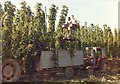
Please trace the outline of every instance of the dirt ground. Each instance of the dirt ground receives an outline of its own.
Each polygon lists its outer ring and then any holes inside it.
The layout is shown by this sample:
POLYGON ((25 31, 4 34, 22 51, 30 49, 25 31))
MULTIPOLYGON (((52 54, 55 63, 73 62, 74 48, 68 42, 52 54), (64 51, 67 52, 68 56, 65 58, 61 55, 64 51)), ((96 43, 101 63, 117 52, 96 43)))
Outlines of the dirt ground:
MULTIPOLYGON (((10 84, 14 84, 14 83, 17 84, 25 84, 23 83, 28 84, 26 83, 31 84, 102 84, 100 83, 105 84, 120 84, 120 58, 108 58, 108 60, 107 65, 108 65, 106 70, 103 72, 99 72, 99 71, 95 73, 92 74, 94 75, 90 75, 88 76, 81 72, 82 73, 76 73, 78 74, 74 75, 72 79, 66 79, 64 75, 65 74, 62 74, 58 76, 53 76, 53 78, 47 77, 47 75, 44 79, 40 80, 42 79, 38 79, 40 78, 38 74, 38 76, 34 76, 30 77, 29 76, 25 78, 24 77, 20 80, 17 82, 11 83, 10 84)), ((1 84, 9 84, 10 83, 3 83, 1 84)))

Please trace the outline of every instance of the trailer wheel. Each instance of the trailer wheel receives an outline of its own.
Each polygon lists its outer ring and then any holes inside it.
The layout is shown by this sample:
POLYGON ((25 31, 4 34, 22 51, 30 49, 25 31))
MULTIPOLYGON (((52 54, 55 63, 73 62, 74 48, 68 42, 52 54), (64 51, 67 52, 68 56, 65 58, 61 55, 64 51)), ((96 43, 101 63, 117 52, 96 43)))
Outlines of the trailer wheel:
POLYGON ((87 66, 86 68, 87 76, 89 76, 89 77, 93 75, 93 68, 91 66, 87 66))
POLYGON ((2 66, 2 70, 3 82, 12 82, 18 80, 21 74, 21 71, 19 63, 15 60, 13 59, 5 59, 3 62, 2 66))
POLYGON ((72 67, 69 67, 65 69, 65 76, 68 78, 72 78, 74 73, 74 71, 72 67))

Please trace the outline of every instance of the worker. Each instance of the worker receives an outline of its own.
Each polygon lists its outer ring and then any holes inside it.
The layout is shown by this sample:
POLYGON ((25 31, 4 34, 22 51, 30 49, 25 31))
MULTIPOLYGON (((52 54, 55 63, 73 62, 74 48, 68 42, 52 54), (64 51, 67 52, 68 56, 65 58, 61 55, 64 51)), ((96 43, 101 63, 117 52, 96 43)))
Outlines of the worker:
POLYGON ((96 67, 97 61, 97 55, 94 49, 92 54, 94 59, 94 67, 96 67))
POLYGON ((67 21, 68 22, 64 24, 63 23, 62 28, 68 28, 68 26, 69 26, 71 22, 71 18, 69 16, 67 21))
POLYGON ((69 26, 71 30, 70 33, 71 35, 73 30, 74 37, 75 39, 76 35, 76 30, 78 26, 77 20, 74 18, 74 15, 72 15, 71 20, 71 24, 69 26))
POLYGON ((77 25, 77 21, 74 17, 74 15, 72 15, 71 20, 73 25, 77 25))
POLYGON ((71 19, 72 18, 68 17, 68 21, 67 22, 68 26, 68 30, 70 30, 70 26, 72 23, 71 19))
POLYGON ((74 34, 74 39, 76 36, 76 31, 78 26, 79 28, 79 24, 77 23, 77 19, 76 21, 73 14, 70 18, 69 16, 68 19, 67 24, 66 22, 63 26, 62 24, 62 28, 67 28, 69 35, 68 36, 69 38, 72 33, 74 34))
MULTIPOLYGON (((71 23, 71 18, 69 16, 68 19, 66 23, 62 25, 62 31, 63 33, 63 28, 66 28, 68 30, 68 34, 71 34, 70 33, 70 26, 69 26, 71 23)), ((69 36, 70 35, 68 35, 68 36, 69 36)))
POLYGON ((96 58, 97 56, 96 61, 97 61, 96 64, 97 68, 99 66, 101 58, 101 50, 97 50, 97 54, 96 58))

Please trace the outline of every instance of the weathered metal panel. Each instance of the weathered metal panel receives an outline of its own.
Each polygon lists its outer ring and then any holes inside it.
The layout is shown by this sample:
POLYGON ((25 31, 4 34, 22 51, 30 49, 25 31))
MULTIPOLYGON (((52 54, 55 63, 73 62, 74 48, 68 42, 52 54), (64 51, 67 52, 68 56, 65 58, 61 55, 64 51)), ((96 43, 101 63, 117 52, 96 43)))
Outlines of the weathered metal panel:
POLYGON ((52 51, 42 51, 41 54, 40 63, 40 67, 41 69, 46 68, 53 68, 55 65, 53 59, 52 61, 53 53, 52 51))
MULTIPOLYGON (((77 49, 74 53, 75 57, 74 55, 72 59, 71 60, 71 57, 69 51, 65 50, 59 50, 58 53, 58 66, 61 67, 71 66, 71 62, 72 63, 74 64, 72 64, 73 66, 76 65, 82 65, 83 63, 83 51, 81 50, 78 51, 77 49), (72 62, 70 61, 72 60, 72 62)), ((53 59, 52 61, 53 53, 52 51, 42 51, 41 54, 39 66, 38 68, 40 69, 38 70, 42 70, 44 68, 53 68, 55 65, 53 59)))
POLYGON ((65 50, 61 50, 59 51, 58 52, 58 63, 59 67, 62 67, 71 66, 71 59, 69 51, 65 50))
POLYGON ((73 61, 73 65, 83 65, 83 51, 81 50, 76 50, 74 53, 73 61))

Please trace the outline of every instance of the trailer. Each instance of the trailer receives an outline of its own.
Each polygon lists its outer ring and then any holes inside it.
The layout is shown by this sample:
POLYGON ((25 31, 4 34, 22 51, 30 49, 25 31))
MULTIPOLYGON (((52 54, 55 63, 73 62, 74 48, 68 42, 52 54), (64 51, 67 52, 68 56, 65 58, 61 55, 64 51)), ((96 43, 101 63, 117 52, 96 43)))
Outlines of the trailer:
MULTIPOLYGON (((79 50, 74 51, 74 56, 72 57, 70 56, 70 52, 66 50, 60 50, 56 53, 53 53, 53 51, 41 51, 41 55, 39 61, 40 59, 39 63, 36 63, 36 71, 40 73, 37 74, 49 74, 49 75, 54 73, 55 74, 60 73, 64 73, 67 78, 71 78, 73 76, 74 72, 76 72, 75 68, 80 68, 81 64, 82 66, 84 62, 83 59, 83 51, 81 50, 77 51, 79 50), (54 60, 54 58, 55 57, 58 59, 54 60)), ((19 63, 14 59, 6 59, 5 61, 4 59, 3 66, 3 80, 6 81, 13 81, 18 80, 21 74, 21 68, 19 63)))

